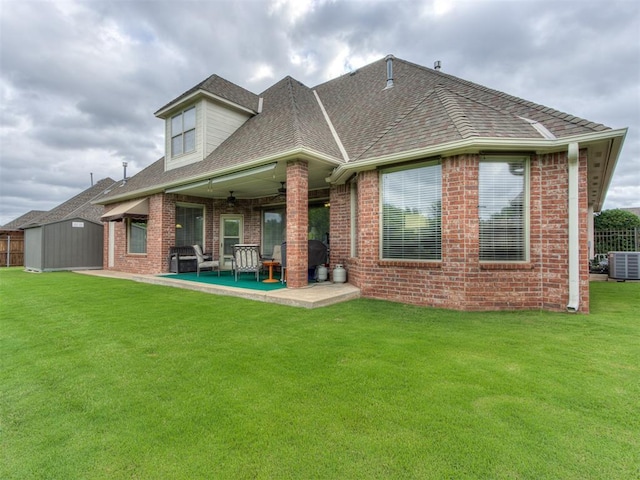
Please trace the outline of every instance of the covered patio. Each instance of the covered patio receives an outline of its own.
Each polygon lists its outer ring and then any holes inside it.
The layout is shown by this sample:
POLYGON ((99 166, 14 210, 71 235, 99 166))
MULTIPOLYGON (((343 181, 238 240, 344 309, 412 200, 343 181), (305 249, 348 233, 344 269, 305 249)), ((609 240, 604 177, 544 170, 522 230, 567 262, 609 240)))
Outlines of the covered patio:
MULTIPOLYGON (((296 159, 274 162, 253 167, 246 170, 196 181, 165 190, 163 223, 169 244, 162 249, 194 244, 202 245, 204 251, 219 263, 222 271, 231 270, 234 244, 258 244, 260 257, 270 258, 275 249, 286 243, 287 288, 302 288, 308 285, 308 272, 311 267, 307 262, 309 251, 308 240, 319 240, 329 247, 330 213, 330 191, 325 180, 331 169, 332 165, 296 159)), ((328 257, 328 261, 339 264, 342 260, 328 257)), ((169 271, 166 265, 161 271, 169 271)))

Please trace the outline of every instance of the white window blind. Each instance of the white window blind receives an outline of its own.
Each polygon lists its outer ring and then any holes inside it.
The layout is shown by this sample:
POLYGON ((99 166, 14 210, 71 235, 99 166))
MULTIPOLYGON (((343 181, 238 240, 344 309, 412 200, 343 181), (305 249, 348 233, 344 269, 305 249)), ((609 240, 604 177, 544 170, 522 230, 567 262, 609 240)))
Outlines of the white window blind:
POLYGON ((527 160, 523 158, 518 159, 500 160, 487 159, 480 162, 479 171, 479 202, 480 238, 480 261, 523 261, 527 259, 526 204, 527 160))
POLYGON ((387 259, 418 260, 441 260, 441 166, 438 162, 411 168, 382 171, 382 200, 382 236, 381 240, 382 258, 387 259))

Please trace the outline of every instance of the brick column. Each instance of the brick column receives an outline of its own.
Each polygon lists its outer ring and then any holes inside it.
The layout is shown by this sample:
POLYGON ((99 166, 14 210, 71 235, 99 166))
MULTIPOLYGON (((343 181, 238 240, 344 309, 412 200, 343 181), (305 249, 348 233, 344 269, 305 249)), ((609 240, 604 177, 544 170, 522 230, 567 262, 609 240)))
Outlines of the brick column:
POLYGON ((287 228, 286 237, 287 241, 286 258, 287 286, 291 288, 300 288, 307 285, 308 265, 308 163, 304 161, 289 161, 287 165, 287 228))
POLYGON ((442 256, 443 288, 446 293, 449 305, 454 308, 467 309, 469 302, 468 296, 473 294, 473 286, 477 280, 477 274, 479 266, 479 233, 478 210, 478 191, 479 159, 477 155, 462 155, 448 158, 442 163, 442 256))
POLYGON ((358 197, 357 204, 358 214, 357 245, 359 261, 354 277, 350 283, 354 284, 360 288, 363 295, 385 298, 383 291, 387 286, 376 285, 374 280, 388 278, 379 265, 380 253, 380 218, 379 214, 380 194, 380 178, 377 169, 358 173, 358 197))

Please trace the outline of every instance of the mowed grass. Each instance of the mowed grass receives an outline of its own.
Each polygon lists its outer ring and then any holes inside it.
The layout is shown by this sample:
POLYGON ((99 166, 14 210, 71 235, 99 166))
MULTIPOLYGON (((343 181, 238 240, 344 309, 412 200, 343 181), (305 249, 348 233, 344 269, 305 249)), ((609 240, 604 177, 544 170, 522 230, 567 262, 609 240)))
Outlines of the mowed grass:
POLYGON ((628 479, 640 477, 640 283, 592 283, 592 312, 589 316, 540 312, 462 313, 362 299, 312 311, 139 283, 67 273, 28 274, 18 269, 0 269, 0 329, 1 381, 0 479, 218 479, 355 478, 628 479))

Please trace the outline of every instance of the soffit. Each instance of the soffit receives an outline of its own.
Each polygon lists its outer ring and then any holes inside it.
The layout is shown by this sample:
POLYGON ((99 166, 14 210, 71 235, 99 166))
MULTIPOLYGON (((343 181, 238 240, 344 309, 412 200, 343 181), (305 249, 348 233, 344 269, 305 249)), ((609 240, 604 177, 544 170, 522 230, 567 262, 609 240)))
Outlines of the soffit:
MULTIPOLYGON (((225 199, 233 190, 233 196, 239 199, 251 199, 268 197, 277 195, 279 189, 286 180, 286 161, 276 163, 273 169, 262 172, 240 176, 232 176, 211 177, 214 182, 210 183, 205 180, 179 186, 168 190, 184 195, 189 195, 206 198, 225 199)), ((320 162, 309 161, 308 166, 308 178, 309 190, 316 190, 329 187, 326 181, 332 170, 332 165, 320 162)))

